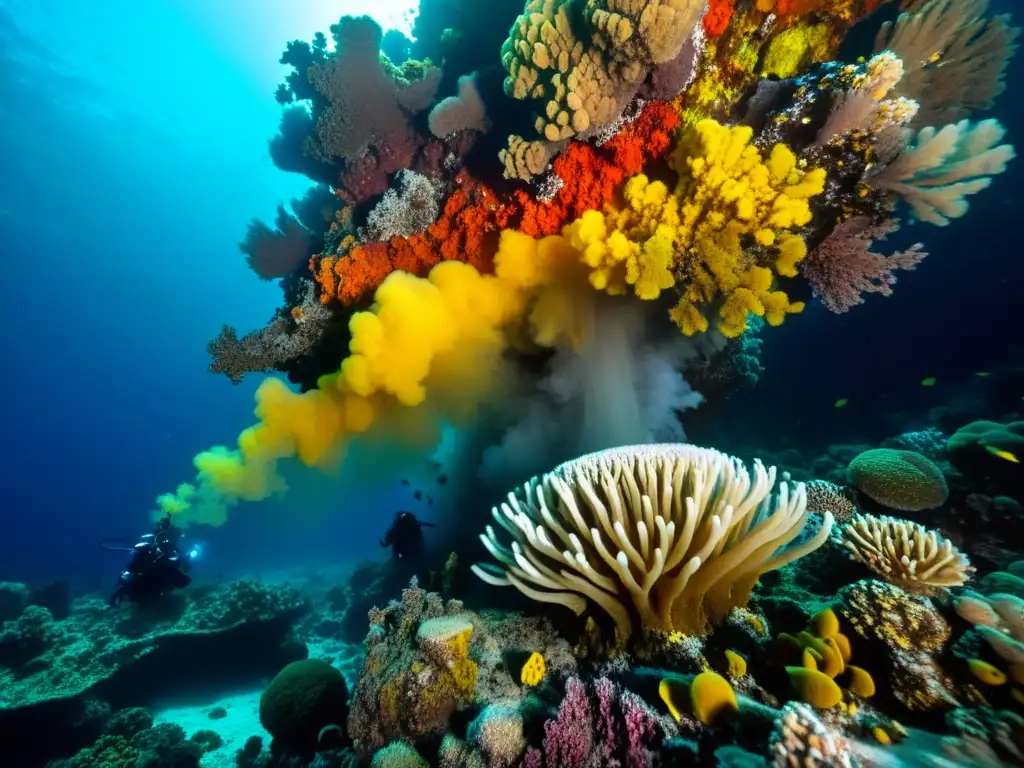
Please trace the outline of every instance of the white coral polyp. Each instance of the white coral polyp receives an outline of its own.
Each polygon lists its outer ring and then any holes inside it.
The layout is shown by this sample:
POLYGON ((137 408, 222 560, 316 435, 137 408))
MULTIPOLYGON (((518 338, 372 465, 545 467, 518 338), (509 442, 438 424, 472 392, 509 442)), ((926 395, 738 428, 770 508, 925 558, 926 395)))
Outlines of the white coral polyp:
POLYGON ((885 580, 910 592, 926 594, 945 588, 963 585, 974 571, 967 558, 937 531, 928 529, 917 523, 887 516, 878 517, 858 514, 841 531, 842 543, 855 560, 865 564, 885 580))

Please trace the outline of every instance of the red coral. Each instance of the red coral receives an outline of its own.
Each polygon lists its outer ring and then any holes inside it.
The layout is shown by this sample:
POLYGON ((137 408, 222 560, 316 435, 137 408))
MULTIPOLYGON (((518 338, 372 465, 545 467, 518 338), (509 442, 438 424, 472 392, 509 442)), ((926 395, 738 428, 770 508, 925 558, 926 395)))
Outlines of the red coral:
POLYGON ((316 257, 311 262, 311 270, 322 289, 322 301, 336 299, 347 305, 366 304, 382 280, 393 271, 399 270, 422 277, 427 275, 432 267, 443 260, 459 260, 469 263, 482 272, 490 272, 498 233, 507 217, 503 213, 503 206, 489 189, 463 172, 456 179, 457 187, 447 200, 439 218, 422 233, 407 237, 395 236, 388 241, 356 246, 345 255, 316 257))
POLYGON ((645 106, 640 115, 600 148, 585 143, 573 142, 552 162, 553 172, 562 182, 562 186, 549 202, 539 202, 521 189, 514 193, 513 202, 521 212, 516 222, 509 222, 521 231, 534 237, 555 234, 567 223, 589 210, 598 210, 611 201, 616 191, 628 177, 641 172, 646 162, 659 157, 667 151, 680 118, 675 110, 666 102, 652 101, 645 106))
POLYGON ((710 37, 718 37, 724 32, 732 18, 735 6, 735 0, 710 0, 709 6, 703 19, 703 25, 705 33, 710 37))
POLYGON ((775 11, 778 16, 789 15, 800 15, 805 14, 813 10, 820 5, 820 0, 776 0, 775 11))
POLYGON ((322 257, 311 262, 311 268, 322 289, 322 300, 337 299, 348 305, 365 303, 382 280, 395 269, 424 277, 441 260, 459 260, 470 264, 481 272, 491 272, 500 229, 515 228, 535 237, 557 233, 567 222, 613 201, 616 192, 627 178, 642 171, 646 162, 667 152, 680 117, 666 102, 650 101, 635 119, 601 147, 574 141, 553 161, 553 172, 563 184, 549 202, 538 202, 530 192, 518 189, 501 196, 463 171, 455 178, 455 188, 450 194, 438 219, 422 233, 407 238, 395 237, 388 242, 355 247, 348 255, 322 257))

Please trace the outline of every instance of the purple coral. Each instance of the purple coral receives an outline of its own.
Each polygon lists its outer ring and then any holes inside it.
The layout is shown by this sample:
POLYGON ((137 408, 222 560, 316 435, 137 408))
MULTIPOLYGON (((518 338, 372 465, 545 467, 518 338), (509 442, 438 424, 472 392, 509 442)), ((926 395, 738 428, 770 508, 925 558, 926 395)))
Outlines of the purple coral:
POLYGON ((623 715, 626 732, 627 744, 625 765, 629 768, 643 768, 650 764, 650 753, 647 748, 652 741, 658 737, 660 730, 660 725, 657 718, 648 706, 635 694, 629 691, 623 691, 620 698, 620 705, 623 715))
POLYGON ((665 734, 655 713, 636 695, 620 688, 606 678, 597 679, 589 688, 578 678, 572 677, 569 681, 556 717, 546 723, 542 754, 528 749, 521 765, 528 768, 538 768, 542 765, 551 768, 589 768, 593 766, 624 766, 628 768, 645 768, 653 764, 651 746, 665 734))
POLYGON ((840 314, 863 302, 863 294, 874 293, 889 296, 896 281, 894 271, 898 269, 913 270, 927 254, 919 243, 908 249, 885 256, 870 251, 874 240, 883 240, 900 226, 897 219, 889 219, 874 224, 870 218, 861 216, 844 221, 801 262, 801 272, 811 286, 814 293, 830 311, 840 314))
POLYGON ((568 681, 566 692, 555 718, 545 723, 545 737, 543 742, 545 765, 571 768, 584 765, 594 747, 593 739, 594 733, 593 715, 588 695, 582 680, 574 677, 568 681))
POLYGON ((336 53, 313 63, 308 69, 309 80, 326 103, 326 108, 317 116, 316 139, 310 149, 327 160, 339 158, 356 159, 372 148, 379 153, 390 145, 416 144, 409 122, 411 116, 430 105, 440 81, 440 71, 435 68, 424 69, 419 79, 410 80, 379 54, 382 37, 381 27, 369 17, 346 17, 330 28, 336 44, 336 53))
POLYGON ((286 276, 308 261, 313 249, 313 234, 308 230, 280 204, 277 211, 273 229, 257 219, 253 219, 248 226, 245 239, 239 247, 246 256, 247 264, 261 279, 269 281, 286 276))

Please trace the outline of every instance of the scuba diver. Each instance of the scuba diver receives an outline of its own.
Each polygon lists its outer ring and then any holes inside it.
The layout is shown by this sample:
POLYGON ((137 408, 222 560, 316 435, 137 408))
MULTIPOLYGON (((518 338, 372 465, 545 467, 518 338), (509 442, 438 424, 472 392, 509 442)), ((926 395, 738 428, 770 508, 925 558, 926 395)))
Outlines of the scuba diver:
POLYGON ((435 527, 433 523, 419 521, 413 513, 404 511, 398 511, 391 527, 383 540, 379 542, 381 547, 391 547, 393 559, 404 559, 418 554, 424 546, 423 527, 435 527))
POLYGON ((186 573, 188 562, 183 558, 177 546, 182 532, 171 524, 171 517, 167 515, 158 521, 153 533, 145 534, 134 547, 113 546, 101 541, 101 548, 113 551, 130 551, 131 555, 126 569, 120 574, 117 586, 108 603, 115 607, 123 600, 134 602, 150 599, 186 586, 192 581, 186 573))

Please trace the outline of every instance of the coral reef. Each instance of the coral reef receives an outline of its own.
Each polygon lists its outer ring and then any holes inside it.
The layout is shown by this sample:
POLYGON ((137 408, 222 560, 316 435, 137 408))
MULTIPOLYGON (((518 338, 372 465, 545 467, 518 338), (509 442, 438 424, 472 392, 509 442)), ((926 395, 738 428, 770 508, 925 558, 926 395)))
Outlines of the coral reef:
MULTIPOLYGON (((440 555, 372 565, 299 589, 244 581, 193 588, 127 611, 108 612, 97 600, 0 584, 0 735, 49 731, 53 743, 31 746, 31 763, 62 757, 68 766, 195 765, 220 736, 205 727, 192 737, 133 709, 190 686, 267 678, 259 713, 263 728, 235 755, 238 766, 602 766, 711 765, 834 766, 1020 762, 1024 746, 1024 571, 1015 545, 1024 529, 1020 376, 1001 378, 1000 407, 963 407, 936 385, 944 371, 918 373, 929 420, 894 413, 884 433, 813 451, 782 427, 764 452, 746 428, 730 453, 686 443, 725 411, 729 397, 761 377, 761 333, 871 305, 940 263, 906 233, 979 224, 970 209, 1015 157, 1004 126, 985 111, 1004 90, 1019 31, 984 0, 905 0, 882 21, 874 51, 847 52, 847 32, 883 6, 875 0, 422 0, 411 39, 366 17, 344 16, 325 33, 286 45, 280 129, 269 145, 274 164, 316 183, 304 198, 279 207, 273 225, 252 220, 240 246, 257 277, 279 281, 284 300, 266 327, 243 334, 228 325, 209 345, 210 369, 238 384, 247 373, 284 372, 300 391, 271 376, 256 389, 255 422, 236 439, 195 456, 195 477, 156 502, 179 525, 225 525, 233 507, 285 493, 293 462, 328 471, 361 469, 369 447, 375 477, 403 477, 407 467, 450 461, 447 506, 459 513, 440 555), (501 500, 497 478, 519 484, 501 500), (460 567, 484 550, 493 562, 460 567)), ((812 380, 853 353, 828 341, 787 349, 795 374, 812 380)), ((859 420, 864 393, 829 392, 816 390, 837 425, 859 420)), ((910 339, 901 326, 857 342, 888 356, 910 339)), ((871 410, 901 384, 884 370, 858 370, 877 392, 871 410)), ((778 391, 755 402, 762 413, 793 394, 778 391)))
POLYGON ((85 747, 98 701, 111 709, 144 705, 203 686, 229 685, 277 671, 283 664, 306 656, 305 645, 293 638, 292 628, 309 606, 295 588, 239 581, 216 587, 197 587, 151 604, 134 606, 122 611, 112 611, 104 601, 91 598, 77 601, 68 619, 54 621, 48 609, 30 606, 16 619, 4 623, 0 635, 0 733, 9 734, 46 728, 51 739, 26 743, 20 753, 29 764, 40 756, 53 756, 70 747, 85 747))

